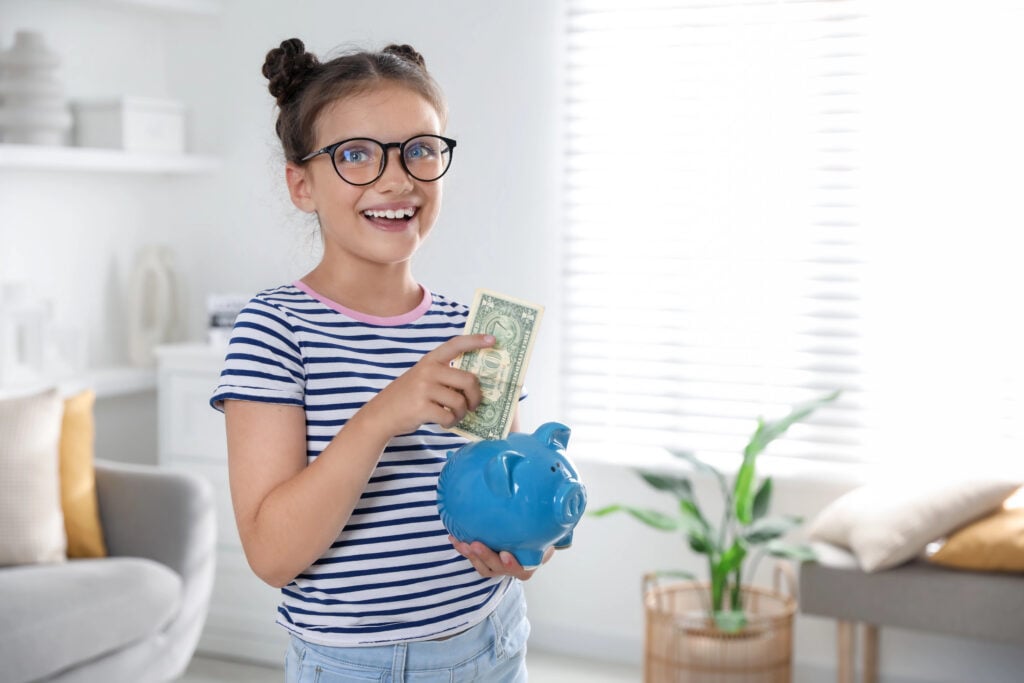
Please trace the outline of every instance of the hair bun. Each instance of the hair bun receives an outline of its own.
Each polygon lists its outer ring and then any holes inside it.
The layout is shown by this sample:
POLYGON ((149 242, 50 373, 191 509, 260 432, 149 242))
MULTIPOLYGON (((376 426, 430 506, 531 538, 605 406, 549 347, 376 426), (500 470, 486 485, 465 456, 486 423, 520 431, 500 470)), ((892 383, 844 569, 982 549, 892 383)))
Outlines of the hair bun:
POLYGON ((391 54, 405 60, 413 63, 424 69, 426 68, 425 60, 420 53, 408 44, 391 44, 384 48, 382 52, 386 54, 391 54))
POLYGON ((296 37, 281 42, 279 47, 268 51, 261 73, 269 80, 268 88, 270 93, 276 100, 279 106, 283 105, 297 93, 312 73, 320 64, 316 56, 306 51, 303 42, 296 37))

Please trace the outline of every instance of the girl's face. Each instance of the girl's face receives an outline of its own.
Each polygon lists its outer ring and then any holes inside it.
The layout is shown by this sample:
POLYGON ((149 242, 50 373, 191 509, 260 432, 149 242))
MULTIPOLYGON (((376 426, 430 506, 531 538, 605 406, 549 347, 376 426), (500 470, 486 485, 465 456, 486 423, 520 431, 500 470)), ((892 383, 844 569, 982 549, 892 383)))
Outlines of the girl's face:
MULTIPOLYGON (((422 182, 408 175, 400 162, 398 149, 389 149, 387 164, 382 176, 367 186, 353 186, 337 176, 328 153, 314 157, 301 166, 288 163, 287 178, 293 202, 302 210, 317 213, 324 241, 324 261, 340 265, 357 261, 367 264, 390 265, 408 262, 433 227, 441 206, 442 180, 422 182), (391 210, 405 215, 389 219, 382 213, 391 210)), ((324 109, 317 122, 314 150, 348 138, 370 138, 383 143, 401 142, 420 134, 438 134, 442 132, 439 114, 428 101, 411 89, 397 84, 387 84, 360 95, 340 100, 324 109)))

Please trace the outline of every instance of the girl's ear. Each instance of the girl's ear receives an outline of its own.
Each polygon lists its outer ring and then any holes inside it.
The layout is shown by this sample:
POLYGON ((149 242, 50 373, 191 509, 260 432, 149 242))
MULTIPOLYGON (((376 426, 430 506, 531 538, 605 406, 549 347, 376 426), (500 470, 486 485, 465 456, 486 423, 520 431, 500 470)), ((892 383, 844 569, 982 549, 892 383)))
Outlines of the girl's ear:
POLYGON ((313 213, 316 209, 312 196, 311 178, 307 176, 307 169, 292 162, 287 162, 285 170, 287 184, 292 202, 299 209, 308 213, 313 213))

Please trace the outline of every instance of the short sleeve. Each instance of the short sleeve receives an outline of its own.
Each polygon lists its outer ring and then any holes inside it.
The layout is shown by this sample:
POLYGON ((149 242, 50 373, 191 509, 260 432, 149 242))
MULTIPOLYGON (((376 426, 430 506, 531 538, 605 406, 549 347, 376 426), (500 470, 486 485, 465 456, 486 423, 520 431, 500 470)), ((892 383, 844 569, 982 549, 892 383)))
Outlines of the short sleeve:
POLYGON ((299 344, 293 327, 286 313, 257 294, 239 313, 234 324, 219 382, 210 400, 212 408, 223 411, 223 401, 233 399, 304 406, 305 373, 299 344))

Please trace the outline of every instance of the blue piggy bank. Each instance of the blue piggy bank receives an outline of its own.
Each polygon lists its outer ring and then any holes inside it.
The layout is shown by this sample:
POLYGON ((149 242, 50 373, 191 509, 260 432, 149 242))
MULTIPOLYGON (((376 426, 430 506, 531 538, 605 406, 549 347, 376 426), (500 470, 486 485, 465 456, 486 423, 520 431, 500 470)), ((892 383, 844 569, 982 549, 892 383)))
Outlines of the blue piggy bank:
POLYGON ((523 567, 529 569, 539 566, 546 549, 551 546, 562 548, 571 546, 573 530, 583 514, 586 504, 586 490, 579 480, 574 466, 564 453, 571 431, 563 424, 551 422, 541 426, 532 434, 512 433, 505 439, 472 442, 448 453, 448 459, 439 476, 437 492, 437 504, 442 522, 455 539, 466 542, 479 541, 494 551, 510 551, 523 567))

